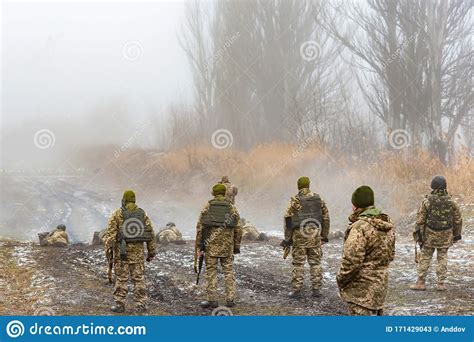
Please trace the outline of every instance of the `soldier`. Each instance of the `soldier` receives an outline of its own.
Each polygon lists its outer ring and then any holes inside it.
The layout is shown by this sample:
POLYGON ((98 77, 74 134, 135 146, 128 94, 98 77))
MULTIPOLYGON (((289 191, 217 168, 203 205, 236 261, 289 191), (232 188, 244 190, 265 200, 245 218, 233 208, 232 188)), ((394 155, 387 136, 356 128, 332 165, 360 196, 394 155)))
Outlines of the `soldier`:
POLYGON ((51 232, 47 233, 40 233, 38 234, 41 246, 45 246, 64 247, 68 246, 69 242, 68 234, 66 232, 66 226, 63 224, 59 224, 56 229, 51 232))
POLYGON ((314 193, 309 189, 310 181, 308 177, 300 177, 297 182, 299 192, 296 196, 292 197, 285 214, 285 228, 284 230, 285 238, 280 245, 285 248, 292 246, 293 269, 292 276, 292 284, 293 292, 289 293, 291 298, 301 298, 304 279, 304 268, 306 259, 310 266, 310 276, 313 297, 320 297, 320 289, 322 281, 322 270, 321 263, 322 251, 321 244, 328 242, 328 237, 330 226, 329 212, 324 201, 318 194, 314 193))
POLYGON ((165 245, 170 243, 179 244, 185 244, 185 242, 182 237, 182 233, 181 233, 173 222, 169 222, 164 229, 160 230, 157 235, 156 238, 158 243, 165 244, 165 245))
POLYGON ((231 204, 235 204, 235 196, 236 196, 238 192, 238 188, 230 182, 228 176, 223 176, 220 182, 218 183, 225 185, 226 189, 226 196, 225 194, 226 200, 228 200, 231 204))
POLYGON ((243 218, 241 218, 242 232, 242 240, 247 241, 268 241, 268 236, 264 233, 260 233, 256 227, 248 221, 243 218))
POLYGON ((341 298, 347 302, 349 315, 382 315, 388 284, 388 266, 394 258, 395 250, 395 237, 394 226, 390 217, 374 207, 374 194, 371 188, 367 186, 361 186, 355 190, 352 196, 353 212, 349 217, 350 223, 346 231, 344 241, 342 262, 336 278, 341 298))
POLYGON ((233 307, 235 304, 235 279, 233 267, 234 254, 239 254, 242 235, 242 231, 239 214, 234 205, 233 205, 225 199, 226 187, 222 184, 216 184, 212 189, 213 198, 206 204, 201 213, 196 228, 196 243, 195 248, 197 257, 204 254, 206 269, 206 281, 207 301, 200 302, 201 307, 206 308, 214 308, 218 307, 217 289, 217 271, 218 263, 220 263, 224 273, 225 283, 225 287, 226 307, 233 307))
POLYGON ((418 265, 418 281, 409 287, 413 290, 426 290, 425 281, 430 265, 435 249, 437 253, 437 290, 442 291, 446 290, 445 282, 447 274, 447 269, 448 249, 456 242, 461 240, 462 218, 458 206, 448 193, 446 179, 442 176, 436 176, 432 179, 431 186, 432 192, 423 201, 418 211, 414 236, 421 249, 421 256, 418 265))
POLYGON ((128 281, 130 277, 134 287, 133 291, 136 305, 136 312, 142 312, 146 311, 146 301, 147 297, 146 293, 144 277, 144 242, 146 243, 148 254, 146 259, 148 262, 152 260, 156 254, 155 236, 151 222, 145 211, 136 205, 136 200, 135 193, 130 190, 126 190, 123 195, 122 204, 121 208, 113 212, 108 222, 107 229, 103 238, 105 247, 106 255, 113 254, 113 261, 116 278, 114 293, 114 297, 115 305, 110 309, 114 312, 121 313, 125 312, 125 302, 128 291, 128 281))

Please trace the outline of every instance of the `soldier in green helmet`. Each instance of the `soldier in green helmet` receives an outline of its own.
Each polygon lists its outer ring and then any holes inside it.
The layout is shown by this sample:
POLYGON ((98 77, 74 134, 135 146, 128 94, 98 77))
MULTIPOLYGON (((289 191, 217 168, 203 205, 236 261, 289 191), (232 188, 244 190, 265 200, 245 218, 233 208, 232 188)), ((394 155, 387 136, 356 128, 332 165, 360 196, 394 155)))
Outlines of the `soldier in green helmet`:
POLYGON ((330 219, 327 207, 323 199, 317 194, 310 190, 310 181, 308 177, 302 177, 297 180, 298 194, 291 199, 285 214, 285 227, 284 232, 285 238, 280 245, 285 248, 292 246, 293 269, 292 276, 292 283, 293 292, 289 293, 291 298, 301 298, 304 280, 304 267, 307 260, 310 267, 310 277, 313 297, 320 297, 320 289, 322 282, 322 269, 321 265, 322 251, 321 244, 328 242, 328 236, 330 228, 330 219))
POLYGON ((426 290, 425 280, 430 266, 432 257, 435 251, 437 255, 437 291, 446 291, 445 282, 447 275, 448 249, 456 242, 461 240, 462 219, 458 205, 447 192, 447 183, 445 177, 441 176, 436 176, 432 179, 431 186, 431 194, 427 195, 423 201, 418 211, 414 235, 416 242, 420 245, 421 251, 421 256, 418 265, 418 281, 409 287, 413 290, 426 290))
POLYGON ((156 255, 156 249, 155 236, 151 221, 143 209, 139 208, 136 204, 135 192, 128 190, 123 195, 121 208, 114 211, 109 219, 107 228, 103 238, 105 247, 106 255, 113 255, 113 262, 116 279, 113 298, 114 296, 115 305, 110 309, 114 312, 121 313, 125 312, 125 302, 128 291, 128 280, 131 279, 133 286, 134 300, 136 304, 136 312, 140 313, 146 311, 146 303, 147 297, 144 277, 145 243, 147 250, 147 255, 146 260, 149 261, 156 255))
POLYGON ((235 305, 235 278, 233 266, 234 255, 240 253, 240 247, 242 236, 242 232, 239 214, 235 206, 226 199, 226 186, 223 184, 215 184, 212 189, 213 198, 205 206, 201 212, 196 229, 196 243, 195 245, 196 259, 203 254, 205 258, 206 273, 206 284, 207 300, 200 303, 202 308, 214 308, 219 307, 217 289, 217 271, 219 262, 224 273, 226 306, 231 307, 235 305))

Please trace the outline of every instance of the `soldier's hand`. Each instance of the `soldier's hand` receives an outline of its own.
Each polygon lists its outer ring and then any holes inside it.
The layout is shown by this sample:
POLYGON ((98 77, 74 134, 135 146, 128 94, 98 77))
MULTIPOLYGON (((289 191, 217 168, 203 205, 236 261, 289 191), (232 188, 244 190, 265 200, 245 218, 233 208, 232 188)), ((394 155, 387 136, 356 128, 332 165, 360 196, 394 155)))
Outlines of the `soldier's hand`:
POLYGON ((286 240, 286 239, 282 241, 280 245, 281 247, 286 248, 291 246, 291 242, 290 240, 286 240))
POLYGON ((233 254, 240 254, 240 248, 236 247, 234 247, 233 254))
POLYGON ((146 259, 147 262, 149 262, 157 255, 154 253, 148 253, 148 255, 146 259))

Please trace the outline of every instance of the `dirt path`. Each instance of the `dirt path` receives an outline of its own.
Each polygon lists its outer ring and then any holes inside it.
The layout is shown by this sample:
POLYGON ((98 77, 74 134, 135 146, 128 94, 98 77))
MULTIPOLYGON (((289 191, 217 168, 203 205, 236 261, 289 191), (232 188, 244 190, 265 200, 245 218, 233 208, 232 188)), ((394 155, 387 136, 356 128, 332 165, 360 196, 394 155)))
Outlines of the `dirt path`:
MULTIPOLYGON (((111 303, 112 289, 106 280, 104 259, 102 248, 83 245, 74 245, 64 249, 56 248, 44 248, 11 240, 1 240, 0 245, 0 286, 0 314, 109 315, 108 307, 111 303)), ((284 261, 276 238, 267 243, 248 243, 243 246, 241 254, 237 256, 235 264, 239 305, 231 310, 236 315, 345 315, 345 306, 337 295, 335 275, 339 266, 342 241, 336 240, 324 246, 324 282, 321 300, 313 300, 309 295, 302 300, 291 300, 286 296, 290 290, 291 259, 284 261)), ((391 265, 390 285, 386 305, 386 313, 394 315, 472 315, 474 311, 474 278, 473 274, 474 258, 471 243, 462 243, 453 247, 450 253, 450 272, 448 281, 449 291, 442 293, 434 291, 434 276, 433 271, 428 279, 431 288, 424 293, 413 292, 407 289, 407 284, 416 278, 413 260, 413 249, 408 239, 400 236, 397 242, 397 258, 391 265)), ((172 245, 160 248, 157 258, 147 266, 146 277, 150 296, 149 315, 210 315, 211 311, 203 311, 196 304, 204 298, 204 276, 199 286, 194 286, 195 276, 192 267, 192 241, 184 246, 172 245)), ((464 232, 472 239, 473 231, 464 232)), ((133 304, 129 303, 127 307, 132 310, 133 304)))

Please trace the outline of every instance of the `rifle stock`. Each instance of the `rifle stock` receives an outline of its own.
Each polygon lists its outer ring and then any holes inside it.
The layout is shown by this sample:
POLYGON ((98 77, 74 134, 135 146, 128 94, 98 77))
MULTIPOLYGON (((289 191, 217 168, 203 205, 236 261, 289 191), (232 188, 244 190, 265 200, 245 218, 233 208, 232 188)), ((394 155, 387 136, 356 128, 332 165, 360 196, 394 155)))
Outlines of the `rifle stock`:
POLYGON ((199 255, 199 259, 198 263, 197 272, 196 271, 197 275, 196 284, 197 286, 199 283, 200 275, 202 270, 204 259, 204 255, 199 255))

